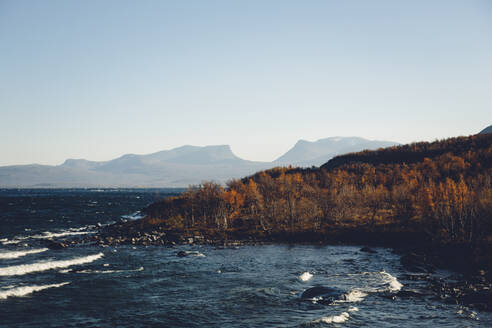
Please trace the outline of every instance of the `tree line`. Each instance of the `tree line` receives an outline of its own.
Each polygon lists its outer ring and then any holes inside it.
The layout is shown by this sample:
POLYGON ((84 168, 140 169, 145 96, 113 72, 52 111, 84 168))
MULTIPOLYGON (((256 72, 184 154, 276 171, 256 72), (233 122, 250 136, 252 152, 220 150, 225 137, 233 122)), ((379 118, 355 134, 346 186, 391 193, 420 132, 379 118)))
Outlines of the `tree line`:
POLYGON ((416 231, 421 232, 442 243, 476 243, 492 237, 492 134, 444 139, 430 143, 423 142, 371 151, 367 151, 335 157, 320 168, 306 168, 279 167, 259 172, 249 177, 229 181, 225 186, 212 182, 191 186, 181 195, 156 202, 146 209, 146 222, 153 225, 161 225, 172 230, 190 230, 241 231, 259 233, 327 232, 336 229, 375 229, 386 227, 400 231, 416 231))

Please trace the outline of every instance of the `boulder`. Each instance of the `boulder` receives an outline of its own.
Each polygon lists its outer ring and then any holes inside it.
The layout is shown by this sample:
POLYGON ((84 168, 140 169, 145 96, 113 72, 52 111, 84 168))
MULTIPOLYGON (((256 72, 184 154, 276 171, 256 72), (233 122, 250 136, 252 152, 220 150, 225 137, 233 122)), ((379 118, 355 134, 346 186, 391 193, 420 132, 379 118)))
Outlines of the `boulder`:
POLYGON ((403 266, 409 271, 414 272, 421 272, 426 273, 435 271, 435 267, 427 262, 425 255, 421 255, 411 252, 401 257, 400 261, 403 266))
POLYGON ((57 250, 69 247, 67 243, 55 241, 51 239, 47 239, 46 241, 45 239, 45 244, 48 248, 53 250, 57 250))
POLYGON ((304 291, 301 295, 301 300, 309 300, 316 301, 320 303, 332 303, 340 298, 343 292, 337 289, 321 286, 316 286, 308 289, 304 291))

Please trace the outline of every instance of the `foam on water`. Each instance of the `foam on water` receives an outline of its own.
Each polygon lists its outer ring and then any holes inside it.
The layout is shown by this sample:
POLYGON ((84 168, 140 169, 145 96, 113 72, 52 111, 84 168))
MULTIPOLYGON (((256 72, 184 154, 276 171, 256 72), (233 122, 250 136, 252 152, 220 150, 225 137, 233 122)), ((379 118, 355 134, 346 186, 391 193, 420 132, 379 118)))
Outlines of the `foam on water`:
POLYGON ((30 254, 34 254, 43 252, 48 250, 48 248, 42 248, 40 249, 35 249, 20 251, 14 251, 0 252, 0 259, 13 259, 24 256, 30 254))
POLYGON ((86 264, 95 261, 104 256, 103 252, 93 255, 67 260, 54 261, 40 262, 35 263, 4 267, 0 268, 0 276, 24 275, 29 273, 69 267, 75 265, 86 264))
POLYGON ((31 235, 25 236, 16 236, 10 240, 6 238, 0 239, 0 242, 4 245, 17 244, 24 240, 31 239, 46 239, 62 237, 82 235, 95 233, 95 231, 88 231, 88 226, 77 228, 71 228, 67 230, 56 232, 45 231, 40 234, 31 235))
POLYGON ((94 233, 95 232, 87 231, 66 231, 55 233, 57 232, 51 232, 47 231, 42 233, 43 234, 30 236, 30 238, 41 239, 45 239, 62 237, 69 236, 82 235, 94 233))
POLYGON ((358 307, 352 306, 347 310, 350 312, 358 312, 359 311, 358 307))
POLYGON ((388 284, 390 292, 396 292, 400 290, 403 286, 397 279, 397 278, 388 273, 384 271, 381 272, 381 273, 385 278, 387 284, 388 284))
POLYGON ((31 294, 31 293, 40 291, 45 289, 61 287, 70 283, 71 282, 64 282, 59 284, 39 285, 25 286, 12 288, 7 290, 1 291, 0 292, 0 299, 5 299, 9 297, 22 297, 31 294))
POLYGON ((367 293, 382 292, 390 291, 388 292, 398 292, 404 286, 397 279, 397 278, 388 273, 383 270, 379 272, 363 272, 359 274, 351 274, 357 276, 363 275, 365 284, 363 288, 358 289, 367 293))
POLYGON ((194 256, 199 257, 204 257, 206 256, 202 253, 198 251, 185 251, 186 255, 194 256))
POLYGON ((301 274, 298 278, 302 281, 306 281, 310 280, 313 276, 312 274, 308 272, 305 272, 301 274))
MULTIPOLYGON (((78 273, 93 274, 91 273, 98 274, 105 274, 114 273, 133 272, 139 272, 144 270, 143 266, 139 268, 134 270, 84 270, 76 271, 74 272, 73 273, 78 273)), ((63 273, 72 273, 72 270, 61 270, 58 272, 63 273)))
POLYGON ((350 316, 348 312, 342 312, 341 314, 332 316, 323 317, 314 321, 316 323, 341 323, 345 322, 350 319, 349 318, 350 316))
POLYGON ((28 238, 18 238, 11 240, 10 240, 6 238, 2 239, 0 241, 3 245, 17 244, 21 242, 23 240, 28 238))
POLYGON ((344 300, 338 301, 341 302, 360 302, 364 300, 364 299, 368 294, 360 290, 356 289, 355 289, 344 295, 344 300))
POLYGON ((144 217, 141 213, 140 211, 137 211, 129 215, 123 215, 122 218, 132 220, 136 220, 140 219, 144 217))

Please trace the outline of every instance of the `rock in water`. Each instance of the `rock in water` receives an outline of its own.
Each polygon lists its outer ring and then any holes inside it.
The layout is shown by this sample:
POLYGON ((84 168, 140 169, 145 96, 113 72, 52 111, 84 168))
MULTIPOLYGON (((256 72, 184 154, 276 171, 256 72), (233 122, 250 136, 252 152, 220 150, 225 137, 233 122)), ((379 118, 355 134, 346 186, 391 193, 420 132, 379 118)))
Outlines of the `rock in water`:
POLYGON ((57 250, 62 249, 68 247, 68 246, 66 243, 54 241, 50 239, 46 239, 48 240, 45 240, 46 247, 50 248, 48 249, 57 250))
POLYGON ((321 286, 315 286, 304 291, 301 295, 301 300, 315 300, 321 303, 331 303, 339 299, 343 292, 337 289, 321 286))
POLYGON ((401 264, 404 266, 406 270, 413 272, 421 272, 425 273, 434 272, 435 270, 432 264, 427 263, 427 260, 425 255, 418 254, 411 252, 410 253, 403 255, 400 260, 401 264))
POLYGON ((178 257, 194 256, 197 257, 204 257, 206 256, 198 251, 179 251, 177 254, 178 257))

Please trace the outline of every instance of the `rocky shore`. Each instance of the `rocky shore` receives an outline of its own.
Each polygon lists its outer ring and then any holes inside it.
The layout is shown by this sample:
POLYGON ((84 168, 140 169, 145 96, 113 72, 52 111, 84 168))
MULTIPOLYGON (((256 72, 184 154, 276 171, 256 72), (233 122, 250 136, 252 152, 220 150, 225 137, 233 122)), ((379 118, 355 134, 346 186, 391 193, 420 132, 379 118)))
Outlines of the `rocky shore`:
MULTIPOLYGON (((387 234, 383 232, 355 231, 334 231, 328 234, 302 233, 251 234, 244 231, 231 231, 227 234, 214 231, 174 231, 156 226, 144 226, 140 220, 124 222, 124 221, 107 226, 98 227, 98 231, 91 235, 69 241, 63 240, 48 240, 46 246, 52 249, 59 249, 79 244, 98 245, 103 247, 119 245, 137 245, 146 246, 155 245, 173 247, 180 245, 210 245, 218 247, 234 247, 248 245, 256 245, 277 243, 365 245, 360 252, 377 253, 372 247, 380 246, 393 248, 401 257, 401 264, 409 273, 404 279, 420 281, 426 284, 427 288, 417 290, 405 289, 401 290, 396 297, 433 297, 448 303, 454 303, 485 311, 492 311, 492 279, 490 251, 483 249, 479 252, 469 246, 457 245, 450 246, 432 245, 427 241, 423 242, 414 235, 406 233, 398 234, 387 234), (433 274, 439 269, 448 269, 458 273, 455 280, 444 280, 433 274)), ((177 256, 187 256, 182 252, 177 252, 177 256)))
POLYGON ((470 263, 461 262, 461 269, 457 268, 458 262, 455 257, 454 263, 443 262, 443 258, 450 256, 451 254, 449 249, 429 252, 425 252, 421 249, 419 250, 407 251, 402 254, 400 261, 402 265, 409 273, 404 278, 409 280, 425 282, 427 286, 425 292, 404 289, 399 293, 408 296, 433 296, 447 303, 459 304, 486 311, 492 311, 492 281, 490 275, 490 271, 486 271, 482 269, 474 271, 469 268, 470 263), (458 273, 453 279, 443 279, 434 274, 437 270, 443 268, 450 269, 458 273))

